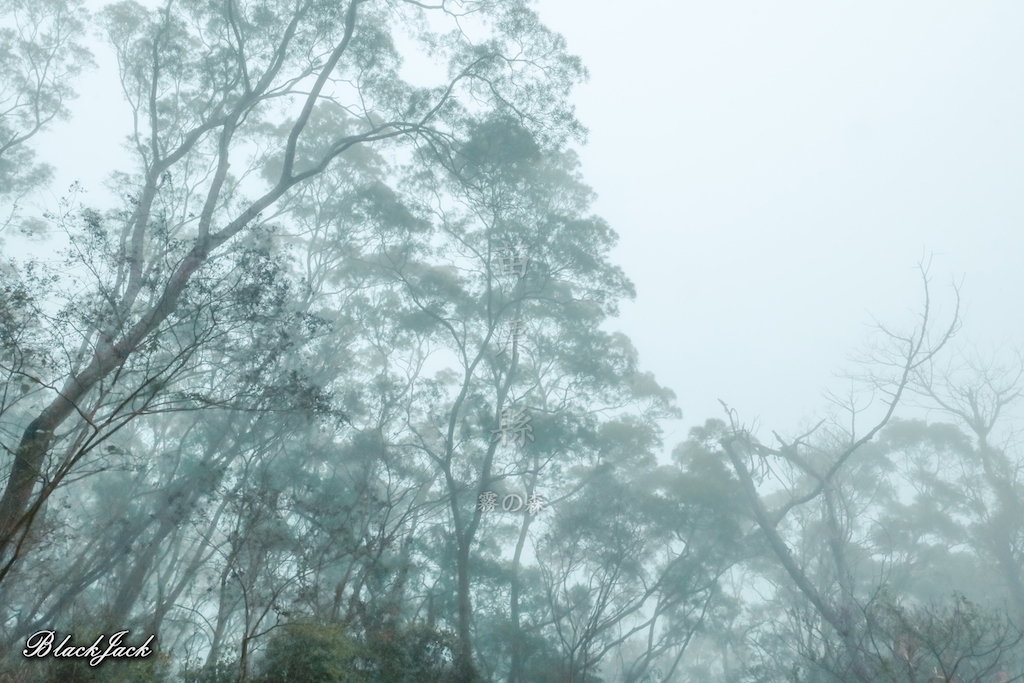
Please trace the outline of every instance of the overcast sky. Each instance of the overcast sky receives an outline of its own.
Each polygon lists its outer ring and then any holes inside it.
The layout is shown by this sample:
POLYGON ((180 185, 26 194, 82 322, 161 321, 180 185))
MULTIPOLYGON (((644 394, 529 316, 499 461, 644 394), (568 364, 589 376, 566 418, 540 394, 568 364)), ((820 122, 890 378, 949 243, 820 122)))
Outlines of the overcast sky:
POLYGON ((1022 341, 1024 234, 1024 2, 849 2, 679 1, 540 0, 541 15, 586 63, 592 78, 576 95, 579 116, 592 132, 582 154, 585 175, 601 197, 596 208, 622 235, 617 258, 638 285, 637 301, 624 307, 621 326, 637 343, 646 366, 676 392, 685 415, 672 440, 682 438, 688 426, 720 413, 719 397, 736 406, 747 421, 759 416, 766 437, 772 428, 787 431, 822 408, 821 388, 850 386, 833 378, 865 340, 872 314, 890 324, 911 324, 922 297, 916 262, 932 252, 935 296, 951 306, 950 279, 961 277, 967 310, 963 335, 985 346, 1022 341))
MULTIPOLYGON (((747 423, 757 418, 763 433, 791 431, 823 408, 822 389, 849 386, 833 377, 867 338, 872 315, 892 325, 911 324, 922 300, 917 261, 932 253, 935 296, 949 306, 954 299, 946 283, 961 277, 967 310, 965 336, 984 344, 1022 342, 1022 181, 1024 177, 1024 2, 800 2, 539 0, 537 8, 588 66, 592 79, 575 94, 579 118, 590 128, 589 145, 581 151, 584 175, 600 196, 596 209, 622 236, 616 259, 637 284, 638 296, 615 326, 634 338, 645 366, 677 393, 685 420, 670 427, 669 446, 683 438, 689 426, 721 413, 717 398, 731 403, 747 423)), ((96 190, 109 169, 128 166, 118 147, 128 123, 109 55, 97 49, 101 70, 88 77, 73 119, 40 141, 41 156, 62 168, 55 190, 77 177, 96 190)))

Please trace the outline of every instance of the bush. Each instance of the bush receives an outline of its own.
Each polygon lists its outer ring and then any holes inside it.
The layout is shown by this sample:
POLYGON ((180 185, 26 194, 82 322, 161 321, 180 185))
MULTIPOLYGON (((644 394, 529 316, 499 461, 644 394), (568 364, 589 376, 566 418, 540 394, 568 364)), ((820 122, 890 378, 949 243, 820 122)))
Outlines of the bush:
POLYGON ((291 623, 283 626, 274 633, 270 640, 256 680, 260 683, 362 683, 366 680, 359 673, 359 649, 340 625, 321 625, 302 623, 291 623))
POLYGON ((454 658, 456 647, 454 635, 444 632, 439 632, 423 626, 414 625, 408 627, 379 631, 370 638, 365 648, 364 659, 367 665, 367 683, 451 683, 457 679, 454 658))

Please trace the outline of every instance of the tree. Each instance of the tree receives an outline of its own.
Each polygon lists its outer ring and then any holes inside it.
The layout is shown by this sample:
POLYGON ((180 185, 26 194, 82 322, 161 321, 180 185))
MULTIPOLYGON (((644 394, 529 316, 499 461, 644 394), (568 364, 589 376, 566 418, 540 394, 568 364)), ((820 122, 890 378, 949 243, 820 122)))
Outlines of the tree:
POLYGON ((88 215, 81 230, 103 235, 106 251, 93 286, 95 303, 67 343, 69 354, 37 382, 49 390, 50 398, 23 421, 19 436, 7 445, 9 473, 0 501, 0 579, 22 554, 32 523, 55 488, 104 435, 132 418, 130 397, 143 389, 171 385, 156 375, 123 371, 143 361, 150 344, 172 335, 189 297, 199 293, 198 276, 268 223, 274 204, 321 174, 339 157, 356 155, 364 146, 429 145, 439 150, 454 144, 479 111, 501 111, 553 144, 577 130, 564 95, 583 73, 577 61, 565 54, 562 38, 547 30, 524 4, 467 2, 429 6, 414 2, 274 3, 245 7, 229 1, 203 5, 171 3, 156 11, 125 1, 103 11, 102 24, 119 60, 123 89, 136 117, 131 139, 139 166, 136 174, 122 177, 131 210, 103 221, 88 215), (408 27, 414 46, 446 62, 448 80, 431 86, 414 86, 400 76, 402 53, 396 45, 403 27, 408 27), (46 459, 56 445, 70 443, 63 470, 50 471, 46 459), (345 112, 340 117, 316 105, 331 99, 345 112), (456 29, 450 32, 427 30, 434 19, 456 29), (74 446, 73 434, 88 434, 88 447, 74 446), (254 174, 269 168, 269 180, 261 183, 254 174))
POLYGON ((52 170, 48 165, 34 163, 34 151, 26 144, 55 120, 69 117, 67 102, 76 96, 72 83, 92 62, 91 53, 82 43, 88 16, 79 1, 45 0, 41 2, 27 2, 23 0, 5 0, 0 5, 0 14, 10 22, 0 30, 0 199, 9 213, 0 225, 0 234, 17 219, 19 199, 51 178, 52 170))
MULTIPOLYGON (((447 516, 428 521, 444 550, 437 571, 447 573, 443 612, 451 610, 459 646, 458 658, 468 672, 474 659, 473 588, 485 566, 509 591, 506 605, 491 605, 509 616, 513 645, 507 671, 518 671, 522 552, 535 519, 528 514, 512 527, 490 527, 479 497, 494 490, 525 496, 572 488, 569 462, 589 470, 607 453, 599 444, 601 433, 618 419, 600 420, 601 412, 621 418, 635 411, 637 443, 650 450, 656 443, 656 417, 671 414, 671 395, 638 369, 636 355, 625 336, 603 333, 598 327, 632 289, 620 271, 606 260, 616 236, 602 221, 586 214, 592 195, 579 179, 573 155, 545 152, 531 131, 504 116, 476 124, 467 140, 445 155, 429 149, 438 165, 424 165, 406 189, 404 201, 416 214, 437 221, 438 231, 398 237, 385 235, 367 268, 391 286, 390 314, 396 325, 419 338, 407 358, 386 352, 387 372, 405 376, 388 382, 408 393, 400 397, 407 411, 388 445, 435 474, 439 486, 426 488, 447 516), (505 534, 514 548, 511 566, 505 569, 496 545, 478 540, 483 532, 505 534), (521 429, 522 435, 507 438, 506 429, 521 429), (424 368, 441 367, 432 377, 424 368), (508 426, 516 418, 528 426, 508 426)), ((499 666, 494 652, 476 658, 492 670, 499 666)))
POLYGON ((293 623, 282 626, 274 635, 269 644, 267 654, 261 666, 262 670, 257 680, 261 683, 285 683, 291 681, 315 681, 319 683, 356 683, 365 680, 358 670, 359 648, 339 627, 323 627, 312 624, 293 623))
MULTIPOLYGON (((581 499, 609 465, 624 474, 631 465, 652 466, 660 418, 673 415, 672 395, 642 371, 628 337, 600 329, 633 287, 608 258, 616 234, 589 210, 593 194, 580 180, 576 157, 554 145, 558 127, 503 106, 494 111, 445 111, 408 135, 423 145, 403 160, 404 146, 353 147, 280 199, 188 276, 173 310, 91 395, 94 404, 63 428, 60 457, 45 461, 46 480, 18 533, 6 578, 0 586, 18 614, 4 621, 8 643, 46 620, 70 629, 82 621, 121 622, 161 631, 161 645, 195 677, 248 679, 260 673, 282 624, 305 620, 338 627, 421 670, 441 641, 453 659, 434 673, 466 680, 483 673, 523 681, 547 665, 554 648, 530 646, 551 636, 551 625, 535 620, 545 603, 539 568, 525 558, 550 525, 538 514, 497 521, 477 510, 478 494, 490 488, 543 492, 553 506, 581 499), (528 450, 506 449, 496 435, 505 409, 528 404, 534 422, 528 450), (504 272, 502 253, 520 240, 532 249, 524 273, 504 272), (509 322, 523 320, 521 338, 511 337, 509 322), (432 636, 447 627, 455 638, 432 636), (506 541, 517 549, 504 558, 506 541)), ((123 325, 108 317, 133 277, 127 250, 144 197, 132 195, 127 212, 67 212, 62 218, 75 241, 61 283, 74 290, 61 313, 18 324, 62 330, 67 348, 46 348, 48 373, 26 369, 37 403, 20 410, 14 423, 31 424, 66 357, 92 368, 104 342, 97 324, 123 325)), ((203 218, 188 215, 197 190, 216 178, 220 156, 203 168, 201 149, 173 175, 161 177, 150 204, 137 309, 153 311, 194 249, 203 218)), ((295 156, 351 138, 366 127, 346 108, 325 100, 312 107, 295 156)), ((248 180, 225 177, 214 214, 226 216, 248 183, 279 183, 289 155, 287 142, 253 160, 248 180)), ((663 580, 655 649, 678 645, 658 624, 684 620, 682 590, 670 591, 663 580)), ((270 145, 296 129, 267 115, 247 139, 270 145)), ((152 35, 168 41, 180 27, 158 14, 152 35)), ((26 294, 26 307, 44 302, 47 280, 26 294)), ((622 631, 613 641, 639 640, 639 632, 622 631)))
POLYGON ((785 591, 793 589, 792 604, 808 611, 813 650, 819 646, 827 648, 813 656, 829 658, 831 670, 844 672, 841 677, 866 682, 877 680, 879 662, 862 646, 871 629, 864 616, 864 607, 880 589, 860 566, 871 561, 871 554, 854 541, 871 532, 859 512, 884 484, 870 444, 888 423, 919 370, 927 365, 951 337, 959 324, 955 312, 949 326, 932 338, 933 312, 928 290, 927 272, 922 268, 925 287, 925 303, 918 326, 906 335, 880 328, 891 347, 881 349, 876 359, 884 370, 881 375, 868 375, 873 388, 887 396, 880 418, 863 434, 856 431, 857 408, 850 406, 851 425, 820 432, 825 420, 798 437, 787 440, 775 433, 779 448, 764 445, 729 412, 730 423, 719 440, 772 559, 788 579, 785 591), (839 643, 833 651, 832 637, 839 643), (858 464, 858 457, 870 460, 858 464), (794 528, 787 534, 787 522, 794 528), (794 545, 804 550, 795 553, 794 545))
POLYGON ((1007 682, 1024 679, 1024 650, 1020 646, 1024 637, 1024 630, 1005 616, 989 614, 960 595, 954 594, 948 605, 925 605, 908 608, 886 595, 869 609, 868 615, 873 637, 868 646, 876 649, 882 681, 941 681, 945 683, 980 683, 993 680, 1007 682))
MULTIPOLYGON (((1001 581, 1007 589, 1018 615, 1024 618, 1024 483, 1019 478, 1020 458, 1010 437, 1000 444, 998 428, 1012 406, 1021 396, 1024 377, 1024 358, 1015 353, 1005 363, 961 353, 942 367, 936 361, 921 367, 915 376, 915 388, 928 402, 952 418, 972 436, 971 443, 964 439, 952 453, 960 467, 943 466, 938 481, 928 482, 936 489, 948 486, 960 487, 967 499, 962 507, 971 519, 967 540, 998 567, 1001 581)), ((934 495, 947 498, 940 489, 934 495)))

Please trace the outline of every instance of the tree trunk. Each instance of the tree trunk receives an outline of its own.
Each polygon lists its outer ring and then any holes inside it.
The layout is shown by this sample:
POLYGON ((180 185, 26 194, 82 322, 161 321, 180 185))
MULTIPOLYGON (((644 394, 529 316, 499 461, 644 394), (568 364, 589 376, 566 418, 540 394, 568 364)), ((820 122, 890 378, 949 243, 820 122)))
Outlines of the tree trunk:
MULTIPOLYGON (((512 574, 510 590, 510 615, 512 626, 512 641, 510 645, 510 666, 508 683, 520 683, 523 677, 522 670, 522 635, 520 627, 520 584, 519 575, 521 556, 527 536, 529 527, 533 520, 533 515, 526 514, 522 524, 512 563, 512 574)), ((527 496, 532 495, 535 488, 531 485, 527 491, 527 496)))

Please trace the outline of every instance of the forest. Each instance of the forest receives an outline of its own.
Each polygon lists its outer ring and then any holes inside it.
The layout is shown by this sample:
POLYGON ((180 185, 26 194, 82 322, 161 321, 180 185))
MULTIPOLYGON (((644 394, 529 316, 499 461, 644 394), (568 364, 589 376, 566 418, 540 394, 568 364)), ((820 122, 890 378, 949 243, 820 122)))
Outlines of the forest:
POLYGON ((1024 460, 1013 415, 1024 391, 1024 356, 1006 348, 987 354, 960 343, 961 290, 922 260, 920 305, 900 326, 878 325, 857 366, 850 396, 833 396, 834 410, 807 425, 763 425, 724 402, 718 415, 691 416, 688 439, 665 444, 664 425, 682 418, 674 393, 643 367, 630 337, 613 329, 619 306, 637 293, 611 255, 619 235, 597 214, 577 153, 587 134, 569 99, 587 69, 525 0, 124 0, 88 9, 77 0, 1 0, 0 5, 0 646, 0 683, 310 683, 1008 683, 1024 680, 1024 460), (108 180, 119 205, 98 207, 74 186, 43 214, 30 201, 54 176, 33 147, 53 123, 72 115, 77 86, 102 49, 114 55, 130 119, 117 121, 134 162, 108 180))

